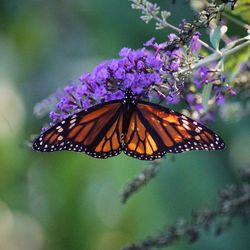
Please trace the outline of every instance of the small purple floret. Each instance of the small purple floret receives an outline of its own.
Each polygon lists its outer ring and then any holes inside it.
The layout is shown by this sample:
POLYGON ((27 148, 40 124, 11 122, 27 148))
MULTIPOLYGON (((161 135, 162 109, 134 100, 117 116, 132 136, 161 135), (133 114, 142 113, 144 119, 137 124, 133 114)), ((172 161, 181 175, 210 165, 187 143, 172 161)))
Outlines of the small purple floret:
POLYGON ((201 35, 199 32, 195 32, 190 42, 190 49, 192 53, 199 51, 201 48, 201 44, 199 40, 199 39, 201 35))

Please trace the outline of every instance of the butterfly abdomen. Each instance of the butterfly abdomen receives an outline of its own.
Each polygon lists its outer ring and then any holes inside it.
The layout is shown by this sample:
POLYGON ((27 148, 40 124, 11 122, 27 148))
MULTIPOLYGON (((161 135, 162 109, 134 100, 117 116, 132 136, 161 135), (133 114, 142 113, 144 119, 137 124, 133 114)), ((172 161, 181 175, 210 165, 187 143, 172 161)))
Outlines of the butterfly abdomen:
POLYGON ((122 132, 124 136, 127 133, 130 123, 131 118, 135 109, 136 109, 137 100, 130 90, 129 89, 125 92, 125 96, 123 100, 122 100, 123 118, 123 125, 122 132))

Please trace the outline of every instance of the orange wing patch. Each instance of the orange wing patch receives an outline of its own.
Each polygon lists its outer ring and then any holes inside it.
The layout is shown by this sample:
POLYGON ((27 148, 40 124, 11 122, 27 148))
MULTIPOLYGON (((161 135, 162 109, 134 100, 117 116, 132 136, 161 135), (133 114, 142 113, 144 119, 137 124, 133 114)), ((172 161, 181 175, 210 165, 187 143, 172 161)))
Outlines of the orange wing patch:
POLYGON ((61 140, 62 136, 58 133, 56 132, 58 131, 52 131, 50 132, 46 135, 44 139, 45 143, 51 144, 56 143, 61 140))
POLYGON ((136 157, 140 159, 141 157, 144 159, 151 159, 158 158, 158 148, 157 144, 153 138, 153 136, 149 133, 136 112, 134 112, 131 118, 128 129, 127 133, 126 133, 124 142, 125 144, 125 150, 124 150, 126 154, 136 157))
MULTIPOLYGON (((94 124, 94 122, 89 122, 91 123, 84 125, 86 126, 82 125, 83 126, 77 126, 79 127, 79 131, 78 129, 76 130, 75 131, 76 132, 74 136, 75 136, 74 140, 79 143, 83 142, 93 128, 94 124)), ((73 138, 71 137, 69 136, 69 138, 73 138)), ((73 128, 72 131, 74 131, 74 130, 73 128)))
POLYGON ((87 123, 93 120, 101 117, 102 116, 107 116, 105 115, 109 113, 116 112, 118 110, 119 106, 115 103, 113 104, 111 104, 103 106, 101 109, 98 109, 88 114, 87 114, 81 118, 80 123, 87 123))
POLYGON ((175 115, 170 113, 167 113, 161 110, 155 108, 151 106, 146 104, 141 104, 141 103, 137 105, 140 106, 140 110, 142 111, 146 111, 154 114, 158 117, 156 119, 158 120, 160 118, 167 122, 172 123, 177 125, 181 125, 180 124, 179 118, 175 115))
POLYGON ((123 117, 121 114, 118 119, 117 119, 106 133, 98 145, 96 146, 95 151, 96 152, 100 153, 101 152, 107 153, 111 151, 118 150, 121 148, 122 134, 122 127, 123 117))
POLYGON ((75 127, 69 132, 68 138, 70 138, 70 139, 74 137, 75 135, 76 137, 76 134, 84 127, 80 125, 79 125, 75 127))

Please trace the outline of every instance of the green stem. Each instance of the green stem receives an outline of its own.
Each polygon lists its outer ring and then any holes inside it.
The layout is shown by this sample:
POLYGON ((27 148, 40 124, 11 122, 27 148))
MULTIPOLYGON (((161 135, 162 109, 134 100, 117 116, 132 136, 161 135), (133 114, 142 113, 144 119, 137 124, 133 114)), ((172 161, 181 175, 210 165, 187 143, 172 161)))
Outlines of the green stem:
MULTIPOLYGON (((175 31, 179 32, 180 30, 180 29, 173 25, 165 21, 164 20, 164 25, 161 26, 164 28, 170 28, 175 31)), ((153 16, 154 19, 159 23, 163 23, 162 19, 157 16, 153 16)))
MULTIPOLYGON (((201 60, 197 63, 191 66, 191 69, 195 69, 200 67, 200 66, 211 62, 216 61, 222 58, 225 59, 225 57, 229 56, 229 55, 233 54, 243 48, 249 45, 250 45, 250 41, 248 37, 248 40, 245 42, 230 49, 224 48, 226 49, 221 50, 221 54, 216 53, 212 54, 205 58, 201 60)), ((184 68, 182 72, 184 72, 188 70, 188 68, 185 69, 184 68)))

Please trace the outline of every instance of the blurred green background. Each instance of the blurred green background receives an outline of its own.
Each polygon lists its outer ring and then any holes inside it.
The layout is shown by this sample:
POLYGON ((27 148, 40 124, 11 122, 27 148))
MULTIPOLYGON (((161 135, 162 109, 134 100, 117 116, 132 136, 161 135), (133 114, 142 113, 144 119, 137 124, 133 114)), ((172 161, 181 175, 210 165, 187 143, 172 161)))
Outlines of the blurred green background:
MULTIPOLYGON (((132 241, 142 239, 167 225, 173 223, 180 217, 189 217, 193 208, 212 208, 216 206, 217 190, 227 184, 238 180, 238 170, 250 163, 249 145, 250 139, 249 126, 250 116, 233 123, 225 122, 219 119, 211 127, 223 137, 228 148, 221 152, 192 152, 176 156, 175 161, 169 156, 162 162, 160 173, 152 182, 131 198, 126 205, 121 205, 119 195, 122 186, 145 167, 146 163, 122 155, 106 160, 98 160, 85 155, 68 152, 45 154, 33 152, 24 144, 31 134, 37 134, 47 119, 37 120, 33 114, 34 105, 70 81, 75 80, 84 72, 89 71, 102 60, 117 57, 119 50, 123 47, 138 48, 153 35, 163 42, 170 30, 155 31, 152 24, 146 25, 139 19, 139 13, 131 9, 128 1, 106 0, 24 0, 0 0, 0 188, 0 250, 115 250, 132 241)), ((194 249, 245 250, 250 249, 249 226, 243 225, 240 220, 235 220, 234 225, 228 232, 217 238, 204 232, 203 236, 195 245, 188 246, 186 242, 180 242, 168 249, 175 250, 194 249)), ((172 23, 178 24, 183 17, 190 19, 193 14, 189 6, 183 1, 176 1, 177 5, 171 5, 170 0, 157 2, 173 11, 172 23)))

